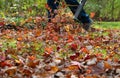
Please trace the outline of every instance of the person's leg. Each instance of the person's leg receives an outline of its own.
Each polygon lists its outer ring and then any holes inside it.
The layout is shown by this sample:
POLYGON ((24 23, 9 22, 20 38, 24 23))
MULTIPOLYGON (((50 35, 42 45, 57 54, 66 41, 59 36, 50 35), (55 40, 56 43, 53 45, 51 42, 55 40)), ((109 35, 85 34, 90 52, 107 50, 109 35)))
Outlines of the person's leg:
POLYGON ((56 13, 53 12, 58 8, 59 4, 59 1, 61 0, 57 0, 57 2, 54 1, 56 0, 47 0, 47 3, 50 9, 49 11, 48 9, 48 15, 49 21, 53 18, 55 17, 56 13))
MULTIPOLYGON (((89 16, 88 17, 88 13, 87 15, 86 13, 83 8, 82 10, 78 17, 79 18, 77 19, 83 23, 83 28, 86 30, 88 30, 90 26, 89 24, 91 23, 91 20, 89 16)), ((77 0, 65 0, 66 2, 66 4, 71 5, 75 5, 73 6, 69 6, 69 7, 73 14, 75 14, 76 11, 78 7, 79 3, 77 0)))

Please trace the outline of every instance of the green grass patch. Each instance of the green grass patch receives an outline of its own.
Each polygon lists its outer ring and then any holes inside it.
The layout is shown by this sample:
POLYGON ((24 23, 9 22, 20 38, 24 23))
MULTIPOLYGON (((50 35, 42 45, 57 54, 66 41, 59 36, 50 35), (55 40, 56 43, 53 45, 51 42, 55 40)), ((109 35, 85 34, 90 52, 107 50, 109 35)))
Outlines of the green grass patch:
POLYGON ((96 28, 109 29, 120 29, 120 22, 96 22, 92 25, 96 28))

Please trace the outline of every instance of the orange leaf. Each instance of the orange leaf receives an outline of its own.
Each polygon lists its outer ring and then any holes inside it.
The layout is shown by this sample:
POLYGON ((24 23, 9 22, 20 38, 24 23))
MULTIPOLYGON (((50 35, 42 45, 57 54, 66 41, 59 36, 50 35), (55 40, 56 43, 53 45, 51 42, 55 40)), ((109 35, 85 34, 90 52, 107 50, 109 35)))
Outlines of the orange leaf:
POLYGON ((79 66, 77 65, 71 65, 67 67, 69 70, 78 70, 79 68, 79 66))
POLYGON ((68 43, 72 42, 73 40, 72 39, 68 39, 67 42, 68 43))
POLYGON ((46 47, 45 50, 47 54, 51 54, 53 50, 51 47, 46 47))
POLYGON ((68 41, 68 43, 73 41, 74 39, 75 38, 71 35, 68 35, 67 39, 68 37, 67 43, 68 41))
POLYGON ((58 71, 59 70, 57 66, 52 66, 51 69, 51 71, 55 72, 54 73, 58 71))
POLYGON ((94 18, 95 14, 95 12, 91 12, 90 15, 91 18, 94 18))
POLYGON ((37 58, 34 56, 29 56, 28 58, 33 61, 34 60, 37 58))
POLYGON ((54 41, 58 41, 58 36, 54 36, 53 39, 54 41))
POLYGON ((37 37, 40 36, 41 32, 40 30, 36 30, 36 33, 35 34, 37 37))
POLYGON ((91 76, 86 76, 86 78, 94 78, 91 76))
POLYGON ((88 54, 89 52, 87 48, 86 47, 82 47, 81 50, 83 52, 88 54))
POLYGON ((68 35, 68 39, 74 40, 74 37, 72 35, 68 35))
POLYGON ((17 39, 18 41, 22 41, 24 39, 22 37, 18 37, 17 39))
POLYGON ((33 18, 31 17, 30 17, 24 21, 28 22, 31 22, 33 18))
POLYGON ((104 62, 104 65, 105 69, 111 69, 112 67, 108 62, 104 62))

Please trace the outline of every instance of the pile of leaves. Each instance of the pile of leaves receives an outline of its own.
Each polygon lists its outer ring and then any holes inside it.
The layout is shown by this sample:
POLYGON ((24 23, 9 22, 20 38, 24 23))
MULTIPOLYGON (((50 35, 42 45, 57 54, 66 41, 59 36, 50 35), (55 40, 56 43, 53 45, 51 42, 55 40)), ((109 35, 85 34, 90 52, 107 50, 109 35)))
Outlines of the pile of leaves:
MULTIPOLYGON (((92 32, 86 32, 81 28, 80 24, 72 20, 70 16, 64 14, 64 15, 60 16, 56 16, 56 18, 52 19, 52 22, 46 22, 44 17, 42 17, 30 18, 20 24, 20 26, 24 26, 24 28, 20 27, 20 29, 18 26, 18 30, 10 29, 2 29, 0 32, 0 78, 115 78, 113 77, 118 78, 120 77, 120 30, 109 30, 111 29, 105 30, 99 29, 95 30, 92 32), (28 23, 28 25, 33 25, 34 27, 35 28, 31 29, 26 28, 26 23, 28 23)), ((0 24, 1 26, 5 24, 1 23, 0 24)))

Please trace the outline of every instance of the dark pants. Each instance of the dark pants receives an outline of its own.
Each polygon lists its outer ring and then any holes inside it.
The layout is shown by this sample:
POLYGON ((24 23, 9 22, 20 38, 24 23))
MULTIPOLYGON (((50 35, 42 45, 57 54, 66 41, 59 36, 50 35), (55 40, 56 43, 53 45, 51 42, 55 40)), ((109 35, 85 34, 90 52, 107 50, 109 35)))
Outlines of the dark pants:
MULTIPOLYGON (((50 8, 51 8, 51 12, 48 10, 48 18, 53 18, 56 14, 55 15, 54 10, 58 8, 59 4, 59 1, 61 0, 57 0, 57 2, 54 1, 56 0, 47 0, 47 3, 50 8), (52 17, 51 14, 52 13, 53 13, 52 17)), ((82 22, 83 23, 90 23, 91 21, 88 15, 89 14, 86 14, 85 10, 84 12, 84 8, 79 15, 78 18, 78 20, 82 22)), ((79 2, 76 0, 65 0, 66 4, 71 5, 79 5, 79 2)), ((75 14, 76 10, 78 6, 69 6, 69 7, 73 14, 75 14)))

